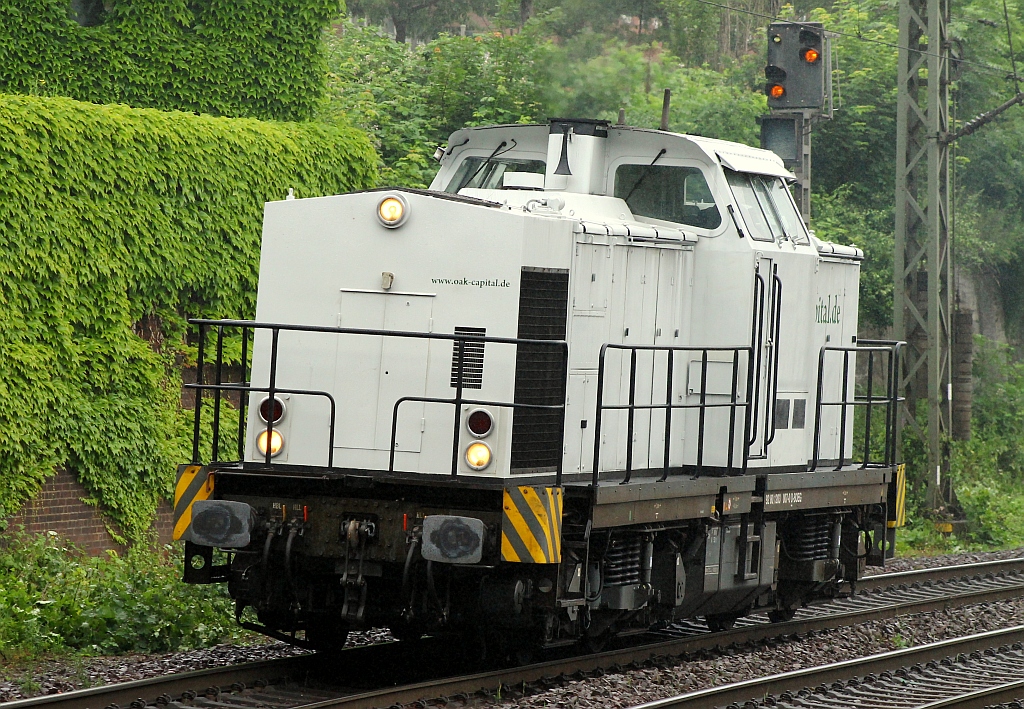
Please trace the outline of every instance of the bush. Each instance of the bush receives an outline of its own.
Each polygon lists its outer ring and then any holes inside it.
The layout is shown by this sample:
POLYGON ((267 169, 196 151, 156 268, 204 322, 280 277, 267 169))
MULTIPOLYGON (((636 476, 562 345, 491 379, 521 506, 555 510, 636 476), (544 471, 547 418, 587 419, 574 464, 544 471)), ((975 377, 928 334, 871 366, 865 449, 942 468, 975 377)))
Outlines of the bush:
POLYGON ((974 373, 976 382, 972 407, 972 438, 968 441, 954 441, 951 446, 951 464, 952 480, 958 503, 967 521, 965 532, 967 540, 975 544, 1003 547, 1024 546, 1024 388, 1024 363, 1016 361, 1014 349, 978 337, 976 343, 974 373))
POLYGON ((133 106, 281 120, 306 120, 318 109, 324 93, 324 66, 318 33, 339 10, 339 0, 249 0, 245 2, 215 2, 211 0, 119 0, 102 4, 108 9, 92 19, 96 26, 81 26, 69 16, 69 0, 6 0, 0 4, 0 45, 6 49, 0 68, 0 92, 57 95, 98 103, 126 103, 133 106))
POLYGON ((241 637, 232 615, 232 604, 224 585, 186 586, 180 579, 180 552, 171 546, 153 552, 140 545, 121 555, 112 552, 103 557, 89 557, 61 542, 54 532, 37 536, 13 535, 0 550, 0 649, 24 656, 72 650, 108 654, 123 652, 168 652, 204 646, 241 637))
POLYGON ((345 125, 285 124, 85 104, 66 99, 0 95, 0 319, 0 407, 5 412, 4 455, 0 460, 0 520, 33 494, 58 465, 69 468, 130 540, 143 538, 159 498, 170 494, 175 464, 188 459, 190 434, 180 415, 181 367, 193 356, 184 339, 185 316, 254 317, 263 203, 284 197, 290 187, 302 198, 370 187, 376 181, 376 157, 365 134, 345 125))
MULTIPOLYGON (((1010 548, 1024 546, 1024 397, 1024 363, 1016 361, 1014 349, 977 337, 974 364, 975 385, 972 412, 972 438, 967 441, 950 441, 950 480, 955 496, 954 513, 964 521, 956 537, 944 537, 935 531, 934 524, 924 506, 925 482, 918 475, 908 493, 908 515, 910 526, 898 534, 901 549, 941 553, 969 549, 1010 548)), ((905 429, 904 440, 904 456, 909 468, 925 469, 926 453, 920 441, 905 429)))

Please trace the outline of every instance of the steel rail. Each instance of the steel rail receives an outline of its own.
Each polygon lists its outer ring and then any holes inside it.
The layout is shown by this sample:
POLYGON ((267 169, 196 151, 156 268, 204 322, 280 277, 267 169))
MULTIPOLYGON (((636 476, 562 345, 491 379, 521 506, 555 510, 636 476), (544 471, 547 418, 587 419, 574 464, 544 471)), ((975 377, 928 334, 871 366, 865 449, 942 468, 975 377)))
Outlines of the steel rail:
MULTIPOLYGON (((629 665, 638 665, 656 658, 759 642, 775 638, 832 629, 914 613, 940 610, 989 601, 1003 600, 1024 595, 1024 578, 1011 589, 956 594, 939 599, 932 598, 916 602, 903 602, 880 608, 773 624, 761 623, 718 633, 710 633, 530 665, 523 667, 481 673, 460 677, 435 680, 330 699, 295 709, 372 709, 416 702, 420 700, 489 691, 502 687, 517 687, 523 684, 629 665)), ((1024 626, 1020 634, 1024 640, 1024 626)))
POLYGON ((22 707, 72 709, 103 709, 112 705, 127 707, 139 701, 151 704, 161 695, 177 695, 189 691, 202 692, 211 687, 228 687, 237 683, 249 685, 261 680, 274 682, 293 675, 308 660, 307 656, 288 657, 172 674, 111 685, 107 685, 3 703, 4 709, 22 707))
MULTIPOLYGON (((873 580, 872 593, 855 596, 851 602, 866 596, 883 604, 864 609, 823 615, 811 613, 786 623, 768 623, 761 620, 724 632, 691 634, 589 655, 572 657, 515 668, 433 680, 328 698, 320 701, 303 702, 301 696, 281 706, 309 709, 358 709, 414 702, 425 697, 443 697, 513 686, 559 677, 642 663, 655 658, 765 641, 770 639, 844 627, 864 622, 1024 596, 1024 558, 1020 558, 870 576, 858 583, 873 580), (907 586, 921 582, 950 583, 952 592, 942 595, 940 585, 929 585, 918 590, 907 586), (994 586, 970 589, 1001 573, 1012 575, 994 586), (891 589, 892 603, 880 598, 883 586, 891 589), (905 600, 915 593, 924 594, 919 599, 905 600)), ((208 688, 228 690, 232 685, 287 681, 307 673, 315 656, 297 656, 201 670, 20 700, 3 704, 6 709, 104 709, 115 705, 124 708, 142 709, 160 697, 168 698, 190 691, 202 696, 208 688)), ((360 664, 372 664, 369 654, 397 646, 393 643, 343 650, 337 674, 360 664)), ((829 604, 811 610, 828 611, 829 604)))
POLYGON ((1024 573, 1024 556, 1011 559, 998 560, 940 567, 933 567, 901 572, 886 573, 867 576, 857 581, 857 591, 888 587, 900 584, 927 581, 939 582, 982 574, 1005 572, 1010 573, 1024 573))
MULTIPOLYGON (((688 693, 635 706, 633 709, 708 709, 752 700, 759 701, 770 695, 775 695, 883 672, 890 672, 919 664, 986 650, 1002 645, 1024 642, 1024 625, 1012 627, 824 665, 729 684, 688 693)), ((983 701, 982 706, 991 705, 1024 685, 1024 681, 999 684, 928 703, 919 703, 917 707, 955 707, 977 706, 971 701, 983 701)))

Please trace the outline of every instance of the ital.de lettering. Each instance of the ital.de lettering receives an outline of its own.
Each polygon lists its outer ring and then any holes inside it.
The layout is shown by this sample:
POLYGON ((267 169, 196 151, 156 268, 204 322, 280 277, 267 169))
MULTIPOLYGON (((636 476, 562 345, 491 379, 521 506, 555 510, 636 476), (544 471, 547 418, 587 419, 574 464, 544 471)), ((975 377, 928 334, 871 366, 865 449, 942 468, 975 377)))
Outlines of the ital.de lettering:
POLYGON ((819 295, 817 307, 815 308, 816 316, 816 323, 823 324, 838 324, 840 320, 841 309, 839 303, 839 295, 835 296, 835 301, 831 295, 826 300, 822 300, 819 295))

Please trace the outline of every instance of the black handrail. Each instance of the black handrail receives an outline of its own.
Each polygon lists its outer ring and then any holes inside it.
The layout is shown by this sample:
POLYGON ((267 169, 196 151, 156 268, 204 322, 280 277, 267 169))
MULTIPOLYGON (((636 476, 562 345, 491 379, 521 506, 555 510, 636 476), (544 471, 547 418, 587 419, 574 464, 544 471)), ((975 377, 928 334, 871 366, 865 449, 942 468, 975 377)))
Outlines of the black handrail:
POLYGON ((768 446, 774 441, 776 429, 774 422, 778 398, 780 349, 779 344, 781 329, 781 316, 782 310, 781 306, 783 283, 777 272, 778 266, 774 265, 773 280, 775 284, 774 304, 774 331, 771 352, 772 361, 771 384, 766 389, 767 399, 765 403, 766 413, 766 439, 764 444, 766 456, 768 446))
POLYGON ((756 354, 756 360, 754 364, 754 390, 753 415, 746 428, 746 442, 748 449, 757 439, 757 422, 759 403, 762 346, 763 338, 763 322, 766 297, 766 287, 764 279, 759 272, 755 270, 754 291, 754 305, 752 309, 751 342, 752 351, 756 354))
MULTIPOLYGON (((734 468, 735 453, 733 440, 736 426, 736 409, 742 407, 745 412, 744 431, 749 431, 751 423, 752 391, 754 384, 754 347, 717 347, 638 345, 605 343, 600 350, 596 402, 592 486, 597 488, 599 477, 603 412, 607 410, 627 410, 627 441, 625 477, 620 483, 627 484, 631 480, 634 419, 636 410, 664 410, 666 418, 663 469, 659 482, 667 481, 670 472, 671 430, 672 411, 679 409, 698 409, 698 438, 695 477, 699 477, 703 471, 703 456, 706 410, 713 408, 730 408, 728 460, 726 465, 731 472, 734 468), (652 351, 652 363, 658 352, 666 352, 668 368, 665 403, 637 404, 635 400, 636 358, 639 351, 652 351), (675 352, 701 353, 701 377, 700 404, 672 404, 672 370, 675 352), (630 351, 630 388, 628 394, 629 404, 604 404, 604 386, 607 350, 630 351), (726 403, 706 403, 708 355, 712 352, 731 352, 733 356, 730 402, 726 403), (746 354, 747 386, 743 401, 737 400, 739 357, 741 352, 746 354)), ((744 434, 743 458, 740 469, 745 473, 749 456, 750 443, 744 434)))
MULTIPOLYGON (((274 428, 273 404, 276 394, 323 396, 328 399, 331 407, 327 467, 333 468, 333 450, 335 438, 336 402, 330 392, 315 390, 285 389, 277 386, 277 374, 280 332, 301 332, 362 335, 434 340, 448 340, 458 343, 458 369, 455 398, 402 397, 395 402, 392 424, 389 472, 394 472, 398 406, 406 400, 453 405, 455 409, 452 466, 452 476, 457 475, 458 449, 460 441, 462 404, 485 405, 509 408, 561 409, 559 440, 563 439, 565 402, 555 405, 536 405, 464 399, 465 342, 474 342, 517 345, 539 345, 559 348, 561 355, 561 374, 564 382, 568 371, 568 344, 563 340, 543 340, 484 336, 472 334, 455 334, 266 323, 244 320, 189 319, 189 323, 199 327, 196 383, 184 386, 196 391, 193 451, 193 462, 199 464, 202 392, 213 391, 215 398, 213 427, 215 435, 212 451, 213 462, 219 462, 220 397, 222 391, 238 391, 240 400, 238 435, 239 463, 244 457, 244 418, 248 402, 244 394, 251 392, 266 392, 271 408, 267 423, 267 445, 263 460, 267 466, 272 465, 274 455, 270 444, 274 428), (247 379, 247 350, 250 331, 254 334, 256 330, 271 330, 269 387, 254 387, 247 379), (242 328, 242 382, 222 383, 222 367, 224 328, 242 328), (218 328, 218 342, 214 384, 203 384, 205 331, 211 327, 218 328)), ((556 485, 561 485, 562 459, 560 455, 556 471, 556 485)))
POLYGON ((850 347, 823 346, 819 353, 815 414, 813 453, 810 470, 815 471, 820 461, 820 448, 821 420, 824 407, 840 407, 839 454, 836 470, 843 468, 846 457, 845 436, 848 419, 848 407, 865 406, 865 431, 860 468, 890 467, 896 464, 897 416, 898 404, 905 400, 898 393, 898 370, 903 341, 861 340, 858 344, 850 347), (840 401, 823 401, 825 357, 829 353, 843 353, 842 393, 840 401), (853 398, 849 398, 849 381, 851 354, 865 353, 868 357, 867 372, 868 379, 866 395, 862 396, 857 395, 855 386, 853 398), (876 406, 885 408, 885 439, 884 452, 881 460, 873 460, 870 452, 871 412, 876 406), (876 396, 873 389, 874 357, 884 354, 886 365, 886 391, 884 396, 876 396))

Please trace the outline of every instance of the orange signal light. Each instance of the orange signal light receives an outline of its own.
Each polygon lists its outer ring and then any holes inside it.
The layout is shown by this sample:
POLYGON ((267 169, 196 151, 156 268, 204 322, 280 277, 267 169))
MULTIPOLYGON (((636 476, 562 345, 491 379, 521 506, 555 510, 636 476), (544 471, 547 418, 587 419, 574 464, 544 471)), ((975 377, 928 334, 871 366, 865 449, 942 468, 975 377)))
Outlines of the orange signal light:
POLYGON ((779 84, 775 84, 770 87, 769 91, 769 95, 773 98, 778 99, 783 97, 785 93, 785 90, 783 86, 779 84))
POLYGON ((804 60, 811 64, 815 63, 819 60, 820 54, 818 50, 814 48, 809 48, 804 51, 803 56, 804 60))

